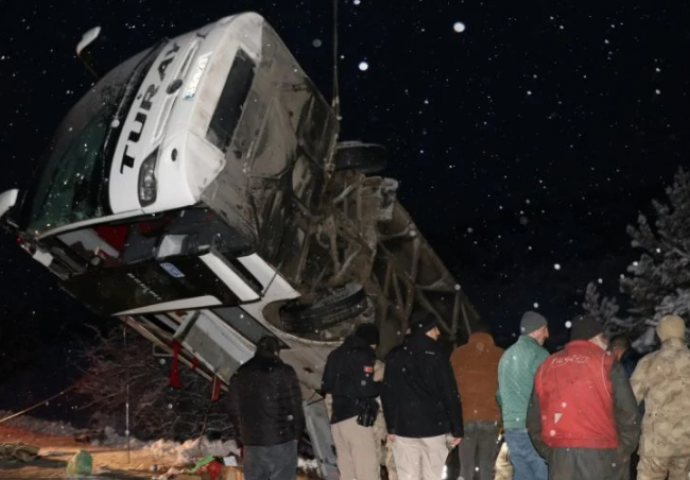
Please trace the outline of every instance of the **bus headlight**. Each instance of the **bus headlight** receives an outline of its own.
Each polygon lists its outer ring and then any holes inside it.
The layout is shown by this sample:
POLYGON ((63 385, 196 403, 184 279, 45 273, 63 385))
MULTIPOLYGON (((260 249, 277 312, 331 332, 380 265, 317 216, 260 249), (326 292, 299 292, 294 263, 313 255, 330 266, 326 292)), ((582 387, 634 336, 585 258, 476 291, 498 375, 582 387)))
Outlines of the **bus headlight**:
POLYGON ((155 174, 155 169, 157 161, 158 149, 156 149, 144 160, 140 168, 138 184, 138 193, 140 205, 143 207, 150 205, 155 202, 157 194, 157 180, 155 174))

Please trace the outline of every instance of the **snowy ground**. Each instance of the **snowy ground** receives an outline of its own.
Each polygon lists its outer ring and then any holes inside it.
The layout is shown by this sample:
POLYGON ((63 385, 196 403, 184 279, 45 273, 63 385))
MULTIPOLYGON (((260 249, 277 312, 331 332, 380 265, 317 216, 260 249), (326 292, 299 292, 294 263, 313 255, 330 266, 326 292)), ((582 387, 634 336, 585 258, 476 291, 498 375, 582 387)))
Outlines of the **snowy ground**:
MULTIPOLYGON (((66 465, 70 458, 82 448, 93 456, 93 474, 95 478, 142 479, 165 479, 168 472, 179 471, 208 455, 227 457, 238 457, 239 451, 235 442, 211 442, 204 438, 191 440, 181 443, 161 440, 147 443, 132 440, 128 451, 123 437, 116 435, 111 429, 105 440, 88 444, 75 441, 74 435, 77 431, 68 425, 34 419, 30 417, 22 417, 0 425, 0 443, 24 443, 40 446, 39 459, 26 463, 0 463, 0 478, 64 478, 66 474, 66 465)), ((316 463, 300 460, 300 468, 312 478, 316 463)))

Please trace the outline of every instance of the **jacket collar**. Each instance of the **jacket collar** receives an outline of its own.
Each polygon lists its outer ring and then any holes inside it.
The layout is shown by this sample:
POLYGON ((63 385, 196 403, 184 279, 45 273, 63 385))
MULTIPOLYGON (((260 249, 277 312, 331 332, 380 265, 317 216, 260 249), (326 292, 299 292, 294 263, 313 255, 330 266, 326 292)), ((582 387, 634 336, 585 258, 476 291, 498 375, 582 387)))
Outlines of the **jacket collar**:
POLYGON ((468 344, 472 344, 472 345, 480 343, 489 346, 495 346, 495 342, 493 338, 489 333, 482 332, 478 332, 470 335, 468 340, 468 344))
POLYGON ((578 349, 583 350, 591 350, 598 353, 608 353, 596 344, 591 342, 587 340, 573 340, 566 344, 565 349, 568 350, 578 349))
POLYGON ((371 348, 364 339, 353 334, 346 338, 344 343, 347 347, 354 348, 371 348))
POLYGON ((418 332, 414 332, 408 337, 410 341, 416 344, 428 346, 438 346, 438 342, 420 331, 416 331, 418 332))
POLYGON ((542 348, 542 345, 538 344, 540 343, 529 335, 521 335, 518 340, 518 341, 542 348))
POLYGON ((670 338, 663 342, 661 349, 674 349, 687 348, 687 346, 684 340, 676 338, 670 338))
POLYGON ((280 357, 269 352, 261 350, 257 350, 255 354, 255 357, 261 359, 272 360, 276 361, 281 362, 280 357))

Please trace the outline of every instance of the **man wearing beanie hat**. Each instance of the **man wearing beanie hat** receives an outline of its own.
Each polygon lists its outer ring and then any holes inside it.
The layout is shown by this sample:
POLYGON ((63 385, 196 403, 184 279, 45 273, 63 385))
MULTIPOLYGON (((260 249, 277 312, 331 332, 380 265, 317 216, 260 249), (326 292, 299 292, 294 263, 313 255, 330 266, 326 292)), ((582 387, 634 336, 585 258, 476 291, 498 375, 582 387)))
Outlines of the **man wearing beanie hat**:
POLYGON ((661 349, 646 356, 640 360, 631 379, 632 388, 639 403, 644 402, 645 410, 642 426, 642 435, 639 452, 638 480, 664 480, 686 480, 690 472, 690 352, 686 344, 685 323, 683 319, 675 315, 669 315, 661 319, 657 328, 657 334, 661 342, 661 349))
POLYGON ((537 312, 528 311, 523 316, 521 322, 521 335, 516 343, 504 353, 499 363, 498 372, 499 388, 497 398, 501 407, 505 437, 514 471, 514 480, 547 480, 548 475, 546 464, 534 448, 526 428, 526 417, 536 371, 549 354, 543 346, 549 334, 547 320, 537 312))
POLYGON ((403 480, 436 480, 441 479, 450 448, 459 444, 463 433, 462 408, 449 357, 443 352, 438 344, 440 333, 435 317, 426 311, 414 313, 410 321, 411 334, 404 340, 403 344, 393 349, 387 356, 382 395, 383 411, 393 451, 398 479, 403 480))
POLYGON ((326 402, 331 405, 331 428, 336 451, 339 471, 342 480, 378 480, 380 476, 380 467, 373 423, 376 417, 378 406, 376 399, 380 394, 380 382, 374 381, 374 368, 376 360, 375 350, 379 343, 379 332, 376 326, 369 323, 358 325, 354 334, 350 336, 328 356, 324 371, 322 383, 322 392, 327 395, 326 402), (371 419, 369 424, 365 418, 371 419))
POLYGON ((607 344, 601 323, 594 317, 586 316, 573 320, 570 341, 563 350, 549 357, 537 371, 527 422, 529 432, 534 445, 549 465, 549 478, 561 480, 618 480, 629 476, 629 460, 638 443, 640 431, 639 415, 635 398, 624 370, 613 354, 607 350, 607 344))

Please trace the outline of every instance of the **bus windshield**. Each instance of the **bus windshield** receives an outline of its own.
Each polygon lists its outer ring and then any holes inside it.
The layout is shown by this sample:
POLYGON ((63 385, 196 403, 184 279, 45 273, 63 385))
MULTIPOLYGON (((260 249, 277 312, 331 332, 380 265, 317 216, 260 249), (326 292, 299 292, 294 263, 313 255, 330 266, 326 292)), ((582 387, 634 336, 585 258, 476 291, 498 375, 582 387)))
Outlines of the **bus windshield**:
POLYGON ((160 44, 129 59, 110 72, 93 87, 87 93, 72 109, 57 130, 46 153, 40 162, 38 174, 22 201, 19 222, 20 226, 33 234, 39 235, 55 228, 77 222, 101 217, 110 214, 107 191, 108 174, 115 144, 128 109, 146 73, 164 44, 160 44))

